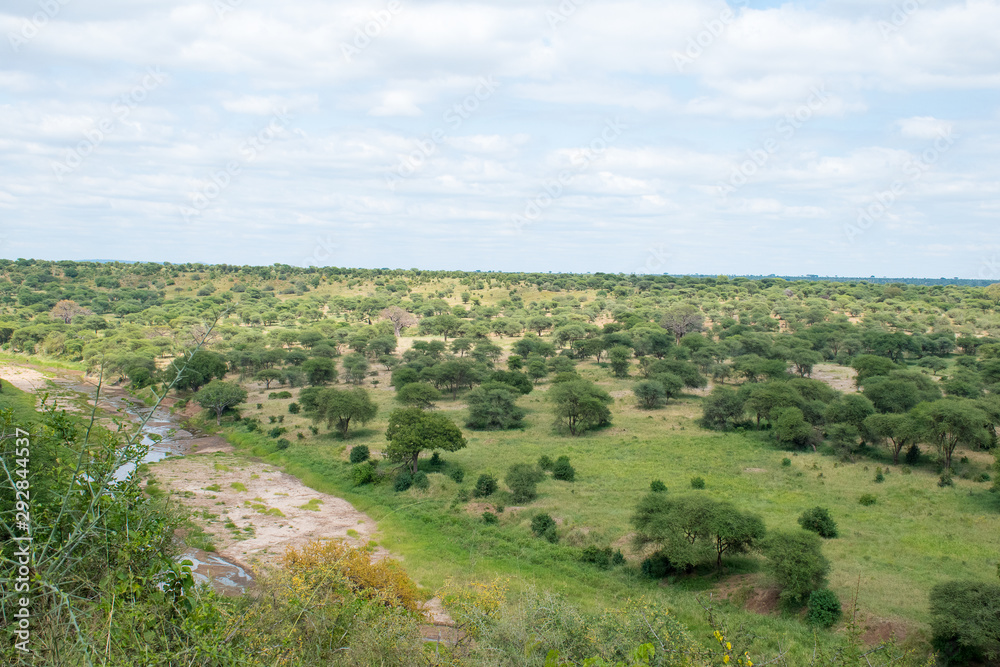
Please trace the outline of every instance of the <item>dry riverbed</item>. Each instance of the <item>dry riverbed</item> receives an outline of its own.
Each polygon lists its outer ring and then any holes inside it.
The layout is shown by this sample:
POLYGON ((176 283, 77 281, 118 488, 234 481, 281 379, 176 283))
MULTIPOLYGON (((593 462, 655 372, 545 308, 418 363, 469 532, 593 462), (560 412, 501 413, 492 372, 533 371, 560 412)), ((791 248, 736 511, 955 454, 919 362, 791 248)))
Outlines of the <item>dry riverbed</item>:
MULTIPOLYGON (((231 455, 231 447, 223 443, 210 445, 180 457, 172 457, 149 466, 151 480, 192 511, 193 517, 212 537, 218 554, 229 560, 245 563, 271 563, 290 546, 298 546, 316 539, 342 539, 354 546, 364 547, 373 539, 376 528, 374 521, 342 499, 312 490, 294 477, 275 470, 272 466, 231 455)), ((376 557, 385 557, 386 551, 376 547, 376 557)))

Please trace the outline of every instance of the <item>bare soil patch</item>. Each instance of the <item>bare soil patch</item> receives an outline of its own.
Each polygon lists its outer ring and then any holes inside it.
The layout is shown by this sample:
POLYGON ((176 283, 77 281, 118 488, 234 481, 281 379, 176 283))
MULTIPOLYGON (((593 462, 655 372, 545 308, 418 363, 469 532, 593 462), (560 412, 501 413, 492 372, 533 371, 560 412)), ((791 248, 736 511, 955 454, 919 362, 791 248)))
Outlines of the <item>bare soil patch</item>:
MULTIPOLYGON (((168 459, 149 466, 160 485, 175 495, 180 495, 185 506, 190 508, 206 531, 212 534, 219 554, 225 558, 243 562, 258 561, 269 564, 289 546, 298 546, 315 539, 342 539, 354 546, 366 546, 376 533, 376 523, 346 501, 308 488, 295 477, 276 471, 270 466, 222 454, 201 453, 168 459)), ((376 557, 385 557, 387 552, 376 548, 376 557)))
POLYGON ((30 393, 37 393, 41 390, 46 388, 48 379, 44 374, 37 370, 8 363, 0 364, 0 378, 5 380, 18 389, 30 393))
POLYGON ((773 615, 778 613, 780 609, 780 589, 766 585, 764 578, 759 574, 744 574, 731 577, 719 583, 715 589, 716 596, 722 599, 727 600, 752 612, 767 615, 773 615))
POLYGON ((857 373, 853 368, 831 364, 818 364, 813 369, 812 378, 825 382, 833 388, 844 393, 856 393, 857 389, 855 385, 855 380, 857 373))

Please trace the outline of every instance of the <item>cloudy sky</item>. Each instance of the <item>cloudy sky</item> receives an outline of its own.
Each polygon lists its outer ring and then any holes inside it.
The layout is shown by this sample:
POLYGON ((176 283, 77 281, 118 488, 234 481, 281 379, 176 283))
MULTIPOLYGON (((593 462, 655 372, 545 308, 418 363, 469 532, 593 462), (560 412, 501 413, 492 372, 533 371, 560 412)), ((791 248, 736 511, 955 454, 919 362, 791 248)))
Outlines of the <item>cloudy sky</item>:
POLYGON ((1000 0, 802 0, 797 2, 685 0, 365 0, 353 3, 324 0, 4 0, 0 19, 0 257, 18 257, 549 271, 963 277, 1000 279, 1000 0))

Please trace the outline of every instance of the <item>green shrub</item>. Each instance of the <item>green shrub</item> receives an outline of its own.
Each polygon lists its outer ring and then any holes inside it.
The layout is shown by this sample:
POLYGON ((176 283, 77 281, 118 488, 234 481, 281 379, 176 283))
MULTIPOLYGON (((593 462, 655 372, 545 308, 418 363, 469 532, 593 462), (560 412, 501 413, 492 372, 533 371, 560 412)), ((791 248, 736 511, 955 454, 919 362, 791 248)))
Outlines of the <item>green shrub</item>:
POLYGON ((552 543, 558 542, 558 536, 556 530, 556 523, 550 515, 543 513, 535 516, 531 522, 531 531, 537 537, 541 537, 546 539, 552 543))
POLYGON ((553 479, 571 482, 575 480, 575 469, 570 465, 569 456, 560 456, 554 464, 552 469, 553 479))
POLYGON ((539 458, 537 466, 541 469, 547 471, 552 471, 554 463, 551 458, 547 455, 543 455, 539 458))
POLYGON ((366 461, 354 466, 352 473, 353 482, 355 486, 359 486, 375 482, 377 479, 376 464, 372 461, 366 461))
POLYGON ((413 477, 408 470, 402 470, 396 475, 393 486, 394 491, 399 492, 403 492, 409 489, 413 484, 413 477))
POLYGON ((877 499, 875 495, 865 493, 867 494, 862 494, 859 498, 859 503, 864 506, 871 506, 877 503, 877 499))
POLYGON ((278 438, 282 435, 287 432, 287 428, 278 426, 276 426, 268 431, 268 436, 272 438, 278 438))
POLYGON ((991 477, 989 473, 984 472, 976 477, 975 481, 982 483, 991 481, 991 477))
POLYGON ((776 532, 769 535, 763 542, 763 550, 766 560, 765 567, 773 579, 781 588, 780 598, 787 603, 799 604, 805 601, 811 592, 823 586, 830 568, 829 561, 822 555, 821 540, 817 535, 804 531, 795 532, 776 532))
POLYGON ((812 591, 809 597, 807 619, 808 624, 828 629, 838 622, 842 615, 841 602, 835 593, 827 588, 812 591))
POLYGON ((276 442, 276 447, 278 451, 286 450, 290 446, 291 442, 284 438, 279 438, 276 442))
POLYGON ((544 473, 535 466, 527 464, 515 464, 509 467, 504 480, 510 490, 512 501, 516 503, 525 503, 534 500, 537 496, 537 483, 544 479, 544 473))
POLYGON ((947 472, 944 473, 939 476, 938 486, 942 488, 954 486, 954 482, 952 476, 947 472))
POLYGON ((643 576, 653 579, 661 579, 674 572, 674 568, 671 562, 667 556, 661 552, 657 552, 643 560, 640 566, 640 570, 643 576))
POLYGON ((614 550, 610 547, 606 547, 588 546, 583 549, 580 558, 582 562, 588 563, 596 565, 599 569, 606 570, 619 565, 624 564, 625 560, 623 555, 620 550, 614 550))
POLYGON ((876 472, 874 479, 874 483, 882 483, 885 479, 884 474, 881 467, 877 467, 876 472))
POLYGON ((353 447, 350 451, 349 459, 352 464, 361 463, 370 459, 370 449, 365 445, 358 445, 353 447))
POLYGON ((431 457, 427 463, 427 467, 432 471, 437 471, 444 467, 445 463, 443 459, 440 456, 438 451, 434 451, 431 457))
POLYGON ((988 582, 972 581, 950 581, 936 584, 930 591, 931 628, 933 633, 932 644, 945 664, 952 665, 964 665, 978 663, 996 665, 1000 659, 1000 585, 988 582))
POLYGON ((457 483, 462 483, 464 479, 464 470, 460 467, 454 467, 448 472, 448 476, 457 483))
POLYGON ((472 493, 475 498, 485 498, 494 494, 498 487, 498 482, 496 478, 489 474, 481 474, 478 479, 472 493))
POLYGON ((921 450, 917 444, 912 444, 908 449, 903 460, 907 465, 912 466, 916 465, 920 462, 921 454, 921 450))
POLYGON ((285 391, 279 392, 270 392, 268 398, 272 400, 281 399, 286 399, 294 397, 291 392, 285 391))
POLYGON ((426 473, 422 471, 418 471, 414 476, 413 474, 412 482, 413 486, 421 490, 427 490, 430 485, 429 479, 426 473))
POLYGON ((803 529, 816 533, 824 538, 836 538, 838 535, 837 525, 830 515, 827 509, 822 507, 817 507, 804 511, 797 521, 803 529))
POLYGON ((658 480, 653 480, 650 484, 650 491, 656 493, 661 493, 667 491, 667 487, 662 481, 657 479, 658 480))
POLYGON ((706 486, 705 481, 701 476, 697 476, 692 478, 690 482, 692 489, 705 489, 706 486))
POLYGON ((490 525, 495 525, 499 523, 499 517, 495 514, 489 511, 484 511, 481 516, 484 523, 490 525))
POLYGON ((792 463, 791 459, 786 457, 782 459, 781 464, 782 467, 790 467, 792 463))
POLYGON ((300 414, 300 406, 297 402, 293 402, 288 405, 288 410, 290 414, 300 414))
POLYGON ((263 404, 261 403, 256 403, 256 409, 260 410, 263 409, 263 404))

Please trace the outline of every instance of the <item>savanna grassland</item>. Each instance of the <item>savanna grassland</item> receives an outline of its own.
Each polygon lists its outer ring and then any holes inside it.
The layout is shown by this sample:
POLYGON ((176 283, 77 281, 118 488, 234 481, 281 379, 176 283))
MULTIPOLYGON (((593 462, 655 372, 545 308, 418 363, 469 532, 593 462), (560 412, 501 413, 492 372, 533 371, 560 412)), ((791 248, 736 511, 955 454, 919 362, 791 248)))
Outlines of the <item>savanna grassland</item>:
MULTIPOLYGON (((524 653, 525 644, 541 645, 577 662, 594 654, 617 660, 639 644, 660 642, 658 664, 718 664, 747 658, 712 637, 718 630, 761 664, 778 655, 785 664, 866 664, 860 654, 896 634, 898 642, 867 657, 885 664, 916 664, 935 647, 941 661, 975 665, 997 649, 988 626, 973 639, 940 623, 969 611, 932 609, 934 588, 959 580, 995 586, 1000 552, 1000 502, 994 484, 1000 374, 1000 286, 617 275, 518 274, 190 265, 18 262, 0 262, 0 336, 8 362, 77 369, 125 387, 147 403, 166 392, 198 427, 226 437, 241 455, 261 459, 321 492, 347 499, 379 525, 375 540, 399 562, 423 599, 437 596, 478 642, 468 655, 457 650, 446 659, 471 664, 543 664, 546 651, 524 653), (798 595, 774 569, 777 536, 802 534, 800 514, 825 507, 839 534, 816 544, 827 564, 798 595), (622 621, 578 645, 552 627, 606 627, 608 620, 578 621, 609 609, 630 609, 628 599, 668 608, 679 623, 676 656, 654 632, 622 621), (811 590, 831 590, 846 614, 828 630, 806 619, 811 590), (455 592, 489 581, 508 590, 498 611, 479 598, 475 605, 455 592), (724 524, 739 534, 719 560, 713 546, 724 524), (497 489, 482 493, 481 477, 493 476, 497 489), (653 519, 641 524, 636 513, 644 502, 653 519), (561 597, 548 607, 537 600, 551 592, 561 597)), ((386 664, 440 664, 413 647, 399 650, 386 664)), ((376 639, 348 627, 343 640, 354 656, 376 639)))

